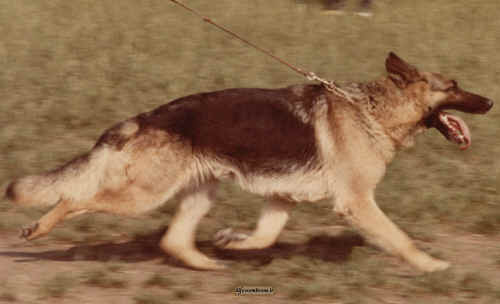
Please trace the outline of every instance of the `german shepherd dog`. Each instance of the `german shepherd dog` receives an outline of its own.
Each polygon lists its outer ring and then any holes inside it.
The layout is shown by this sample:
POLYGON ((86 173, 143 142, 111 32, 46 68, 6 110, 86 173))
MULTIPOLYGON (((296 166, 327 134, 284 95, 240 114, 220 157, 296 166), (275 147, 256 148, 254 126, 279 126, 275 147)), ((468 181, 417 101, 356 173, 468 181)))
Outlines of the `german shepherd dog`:
POLYGON ((387 76, 371 82, 341 84, 341 88, 350 98, 333 93, 321 85, 312 84, 298 85, 277 89, 240 88, 197 94, 181 98, 117 124, 104 132, 91 151, 48 173, 24 177, 11 182, 7 187, 6 196, 15 203, 26 206, 56 206, 28 228, 22 229, 22 238, 32 240, 48 234, 58 222, 86 212, 107 212, 130 217, 156 208, 174 196, 181 198, 181 204, 160 243, 162 249, 191 267, 199 269, 223 269, 224 264, 201 253, 195 246, 195 231, 199 222, 211 207, 214 188, 220 180, 232 180, 245 190, 269 198, 255 229, 250 235, 237 234, 228 229, 216 234, 215 243, 222 248, 241 250, 266 248, 275 242, 287 221, 290 209, 298 202, 313 202, 327 198, 331 199, 334 211, 352 225, 371 243, 405 260, 419 270, 429 272, 446 269, 450 263, 432 257, 417 248, 412 242, 378 207, 374 199, 374 189, 384 175, 386 167, 397 151, 413 144, 415 136, 425 130, 434 127, 448 139, 464 149, 471 145, 470 130, 463 120, 445 111, 451 109, 469 113, 487 113, 494 104, 491 100, 463 90, 454 82, 437 73, 421 72, 391 52, 386 59, 387 76))

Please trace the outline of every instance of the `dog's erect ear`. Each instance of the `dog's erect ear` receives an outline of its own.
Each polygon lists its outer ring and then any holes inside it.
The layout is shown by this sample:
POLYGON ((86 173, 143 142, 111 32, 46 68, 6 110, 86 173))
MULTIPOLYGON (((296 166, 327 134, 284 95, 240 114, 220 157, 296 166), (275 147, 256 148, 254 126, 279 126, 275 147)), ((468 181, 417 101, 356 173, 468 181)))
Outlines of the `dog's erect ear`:
POLYGON ((391 78, 399 87, 404 88, 408 84, 419 80, 422 78, 420 74, 417 69, 413 66, 409 64, 392 52, 390 52, 387 58, 385 63, 387 72, 389 73, 391 78))

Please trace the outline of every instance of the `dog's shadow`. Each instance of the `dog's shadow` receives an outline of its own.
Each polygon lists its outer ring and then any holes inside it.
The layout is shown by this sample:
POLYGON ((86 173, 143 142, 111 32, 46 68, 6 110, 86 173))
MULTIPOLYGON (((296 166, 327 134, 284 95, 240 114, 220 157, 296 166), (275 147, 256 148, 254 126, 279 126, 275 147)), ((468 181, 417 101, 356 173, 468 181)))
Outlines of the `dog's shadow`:
MULTIPOLYGON (((246 250, 242 251, 217 249, 211 241, 199 241, 196 245, 201 251, 210 256, 227 261, 245 261, 253 265, 265 265, 270 263, 275 259, 286 259, 300 255, 325 261, 342 263, 348 260, 354 247, 363 246, 365 241, 359 235, 351 233, 343 233, 335 236, 323 235, 315 236, 303 243, 278 242, 270 248, 259 250, 246 250)), ((41 260, 64 261, 94 261, 139 262, 148 261, 164 257, 166 264, 182 267, 182 263, 164 253, 158 245, 166 229, 162 229, 147 235, 142 235, 128 241, 120 242, 93 244, 78 244, 68 249, 52 250, 37 252, 8 251, 0 252, 1 256, 10 256, 16 258, 15 262, 31 262, 41 260)))

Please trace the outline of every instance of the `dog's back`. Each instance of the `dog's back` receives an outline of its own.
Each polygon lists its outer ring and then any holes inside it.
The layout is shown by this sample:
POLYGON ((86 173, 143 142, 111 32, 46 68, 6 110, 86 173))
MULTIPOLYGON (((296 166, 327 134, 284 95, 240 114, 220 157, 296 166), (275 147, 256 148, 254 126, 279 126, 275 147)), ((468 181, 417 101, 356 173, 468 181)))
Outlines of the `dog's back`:
POLYGON ((290 88, 273 90, 269 89, 234 89, 193 95, 176 100, 153 111, 139 115, 135 118, 141 129, 157 129, 176 136, 182 141, 191 146, 194 154, 221 158, 246 171, 284 171, 283 163, 290 162, 304 164, 315 157, 316 151, 312 118, 315 100, 314 96, 322 94, 322 86, 313 85, 302 88, 302 95, 298 95, 290 88))

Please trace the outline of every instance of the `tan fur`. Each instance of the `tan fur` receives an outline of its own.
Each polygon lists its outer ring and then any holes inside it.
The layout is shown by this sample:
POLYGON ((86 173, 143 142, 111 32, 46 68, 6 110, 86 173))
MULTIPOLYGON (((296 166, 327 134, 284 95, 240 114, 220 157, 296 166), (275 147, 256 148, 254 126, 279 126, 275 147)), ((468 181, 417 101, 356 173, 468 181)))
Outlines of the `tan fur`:
MULTIPOLYGON (((314 130, 313 135, 317 150, 315 157, 301 163, 286 163, 287 170, 264 173, 244 171, 237 163, 214 152, 197 151, 189 139, 169 131, 162 130, 161 120, 148 120, 157 113, 149 112, 128 120, 108 130, 89 153, 76 159, 60 168, 42 175, 25 177, 12 182, 7 190, 7 196, 16 203, 23 205, 56 205, 53 209, 32 226, 23 230, 23 236, 30 241, 47 233, 60 221, 88 212, 107 212, 121 215, 132 216, 152 210, 177 195, 181 202, 176 214, 160 244, 165 251, 192 267, 200 269, 222 269, 223 264, 202 254, 195 246, 195 234, 197 225, 213 204, 213 192, 219 180, 231 180, 247 191, 269 197, 271 201, 263 210, 255 231, 249 236, 232 233, 229 229, 217 234, 215 242, 220 247, 232 249, 258 249, 270 246, 275 242, 288 219, 290 209, 298 202, 331 199, 334 211, 358 229, 369 241, 390 253, 399 256, 423 272, 446 269, 449 264, 431 257, 414 246, 409 237, 392 223, 377 206, 374 199, 374 190, 384 175, 386 166, 394 157, 398 150, 412 145, 416 135, 426 129, 423 122, 425 116, 450 96, 447 90, 454 83, 437 74, 421 73, 390 56, 387 67, 391 76, 367 83, 351 83, 342 85, 342 89, 350 95, 350 101, 325 90, 321 95, 310 97, 312 91, 305 86, 295 86, 288 88, 296 97, 315 98, 312 103, 290 103, 287 110, 305 125, 310 125, 314 130), (141 126, 140 120, 151 121, 151 126, 141 126)), ((173 111, 183 105, 178 103, 173 111)), ((197 95, 192 98, 203 98, 197 95)))

